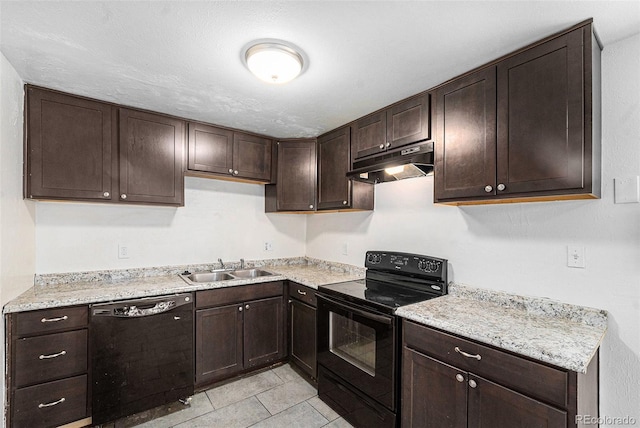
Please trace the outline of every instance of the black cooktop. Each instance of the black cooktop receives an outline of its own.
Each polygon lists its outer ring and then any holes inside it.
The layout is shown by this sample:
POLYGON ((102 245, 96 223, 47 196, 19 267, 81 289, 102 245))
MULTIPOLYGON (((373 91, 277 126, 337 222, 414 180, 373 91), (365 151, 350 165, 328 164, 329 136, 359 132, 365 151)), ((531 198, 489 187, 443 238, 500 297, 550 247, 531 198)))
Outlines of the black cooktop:
POLYGON ((380 283, 376 281, 363 279, 359 280, 332 284, 320 286, 319 291, 331 296, 337 297, 358 304, 365 305, 386 313, 393 313, 399 307, 408 305, 431 299, 442 295, 418 290, 405 287, 399 287, 388 284, 380 283))
POLYGON ((319 292, 337 299, 364 306, 386 313, 393 314, 397 308, 427 300, 447 294, 447 260, 417 254, 382 251, 367 251, 365 259, 366 279, 319 286, 319 292))

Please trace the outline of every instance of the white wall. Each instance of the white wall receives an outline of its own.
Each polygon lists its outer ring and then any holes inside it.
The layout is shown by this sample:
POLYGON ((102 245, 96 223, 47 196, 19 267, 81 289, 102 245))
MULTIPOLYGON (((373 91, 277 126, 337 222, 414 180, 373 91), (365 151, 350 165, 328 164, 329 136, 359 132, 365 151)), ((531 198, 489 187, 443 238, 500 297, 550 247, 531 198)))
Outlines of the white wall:
POLYGON ((453 207, 433 205, 433 176, 376 186, 376 204, 374 213, 327 214, 309 217, 307 232, 307 256, 361 265, 367 249, 402 250, 447 258, 450 262, 450 279, 465 284, 527 295, 548 297, 572 303, 606 309, 609 313, 609 329, 601 350, 601 416, 634 415, 640 425, 640 266, 640 204, 613 204, 613 178, 640 176, 640 34, 606 47, 602 56, 603 88, 603 191, 601 200, 453 207), (586 247, 586 269, 566 267, 568 243, 586 247), (341 255, 341 249, 346 242, 349 255, 341 255))
MULTIPOLYGON (((22 199, 22 192, 23 90, 23 83, 13 68, 2 54, 0 54, 0 307, 33 285, 33 277, 35 270, 35 212, 33 203, 22 199)), ((0 355, 2 373, 0 375, 2 379, 0 397, 4 403, 4 343, 5 339, 4 318, 2 319, 0 355)), ((5 422, 0 417, 0 427, 5 422)))
POLYGON ((124 205, 41 202, 36 204, 37 225, 36 229, 37 273, 48 273, 215 262, 219 257, 226 261, 305 256, 306 220, 304 215, 280 215, 264 213, 264 186, 260 185, 187 177, 185 185, 185 206, 180 208, 124 205), (130 259, 118 259, 118 244, 128 245, 130 259), (264 251, 266 241, 273 243, 272 251, 264 251))

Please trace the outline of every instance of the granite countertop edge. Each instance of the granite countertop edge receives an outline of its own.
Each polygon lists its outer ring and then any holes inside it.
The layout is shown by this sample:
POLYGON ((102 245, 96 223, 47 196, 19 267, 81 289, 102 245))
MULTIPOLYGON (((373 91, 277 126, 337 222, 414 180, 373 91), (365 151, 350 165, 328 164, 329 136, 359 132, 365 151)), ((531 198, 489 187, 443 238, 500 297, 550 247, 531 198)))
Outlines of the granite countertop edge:
POLYGON ((454 284, 450 284, 450 295, 400 308, 396 312, 400 317, 521 355, 579 373, 586 373, 588 365, 602 342, 607 329, 607 313, 603 310, 564 303, 555 300, 523 296, 454 284))
MULTIPOLYGON (((67 306, 96 303, 189 292, 286 280, 290 280, 315 289, 321 285, 364 278, 364 269, 356 266, 304 257, 295 258, 262 260, 246 262, 245 268, 257 267, 268 271, 274 275, 247 279, 239 279, 188 284, 178 274, 186 270, 197 272, 221 268, 216 264, 187 265, 83 272, 37 275, 34 281, 34 286, 3 306, 3 314, 67 306)), ((224 266, 235 269, 239 268, 239 263, 231 263, 224 266)))

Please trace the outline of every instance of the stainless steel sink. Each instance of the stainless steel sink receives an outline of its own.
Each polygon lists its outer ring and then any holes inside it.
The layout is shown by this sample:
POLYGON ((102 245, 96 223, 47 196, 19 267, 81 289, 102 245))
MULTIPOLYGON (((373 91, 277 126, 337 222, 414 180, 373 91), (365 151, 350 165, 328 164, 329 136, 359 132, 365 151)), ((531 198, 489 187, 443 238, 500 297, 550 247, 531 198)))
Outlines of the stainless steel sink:
POLYGON ((276 275, 272 273, 261 269, 252 268, 248 269, 229 270, 227 269, 218 271, 206 272, 199 272, 179 275, 185 280, 190 283, 198 283, 224 281, 238 279, 248 279, 276 275))
POLYGON ((245 269, 232 271, 231 273, 234 277, 239 278, 253 278, 266 276, 270 276, 274 275, 273 273, 259 269, 253 268, 251 269, 245 269))
POLYGON ((180 275, 186 278, 193 282, 213 282, 217 281, 230 280, 235 278, 227 272, 203 272, 199 273, 194 273, 187 275, 180 275))

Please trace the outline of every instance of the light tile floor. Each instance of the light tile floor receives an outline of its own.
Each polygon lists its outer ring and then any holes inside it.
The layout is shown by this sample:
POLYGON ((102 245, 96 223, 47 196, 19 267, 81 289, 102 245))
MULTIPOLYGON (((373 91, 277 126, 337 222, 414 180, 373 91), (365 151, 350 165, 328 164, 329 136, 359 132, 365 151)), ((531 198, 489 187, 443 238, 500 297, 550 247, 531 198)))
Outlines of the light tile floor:
POLYGON ((236 380, 194 395, 189 407, 174 403, 124 418, 109 425, 118 428, 132 427, 151 428, 234 428, 278 428, 305 427, 348 428, 352 426, 342 418, 318 398, 316 389, 287 364, 236 380))

